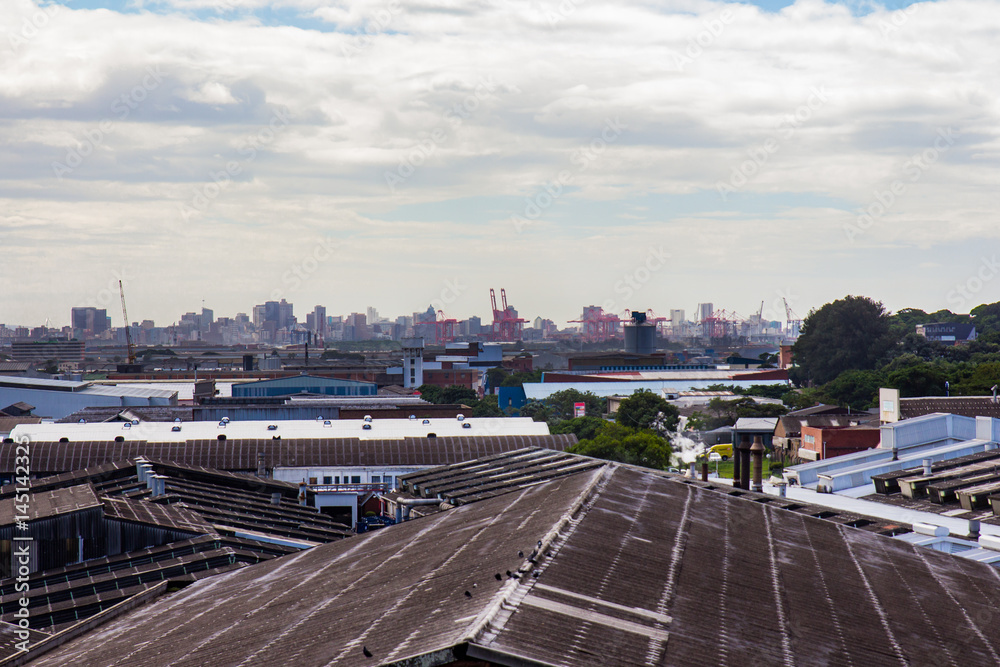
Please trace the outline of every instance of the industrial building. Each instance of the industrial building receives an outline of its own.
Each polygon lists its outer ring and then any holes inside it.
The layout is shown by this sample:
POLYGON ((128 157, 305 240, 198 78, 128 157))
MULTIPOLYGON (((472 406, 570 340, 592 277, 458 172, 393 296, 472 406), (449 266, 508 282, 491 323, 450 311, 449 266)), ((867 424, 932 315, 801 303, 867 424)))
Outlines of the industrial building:
POLYGON ((299 394, 312 394, 328 396, 375 396, 378 392, 376 383, 307 375, 300 375, 233 384, 232 389, 232 398, 257 398, 285 396, 299 394))
POLYGON ((965 666, 1000 663, 1000 625, 991 622, 1000 603, 995 567, 890 537, 900 531, 884 524, 804 504, 618 464, 580 459, 581 469, 554 477, 545 470, 546 452, 512 452, 510 456, 479 462, 481 475, 468 465, 425 472, 409 481, 410 497, 440 511, 377 531, 212 577, 109 617, 100 630, 42 647, 33 657, 39 666, 75 664, 212 665, 264 664, 329 665, 565 665, 807 665, 836 663, 872 666, 948 662, 965 666))
POLYGON ((39 379, 23 377, 0 376, 0 407, 22 401, 33 405, 35 416, 51 419, 59 419, 84 408, 95 406, 177 406, 177 391, 125 385, 102 385, 90 382, 39 379))

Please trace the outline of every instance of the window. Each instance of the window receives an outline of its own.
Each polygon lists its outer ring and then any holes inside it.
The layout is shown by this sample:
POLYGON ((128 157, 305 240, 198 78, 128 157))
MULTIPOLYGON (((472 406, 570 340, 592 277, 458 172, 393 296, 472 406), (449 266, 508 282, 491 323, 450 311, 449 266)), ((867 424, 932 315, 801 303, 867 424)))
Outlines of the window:
POLYGON ((324 476, 323 481, 324 485, 329 485, 333 483, 333 477, 331 476, 324 476))
POLYGON ((380 483, 381 481, 381 477, 379 476, 372 476, 371 479, 371 483, 376 484, 380 483))
POLYGON ((808 444, 815 444, 815 438, 812 434, 807 434, 803 436, 803 441, 808 444))
POLYGON ((361 477, 359 476, 352 476, 351 479, 351 483, 354 484, 360 484, 361 482, 361 477))
POLYGON ((313 485, 317 484, 317 478, 315 477, 310 477, 309 480, 309 484, 312 485, 313 485))
POLYGON ((385 476, 384 477, 384 483, 386 487, 390 489, 394 488, 393 483, 393 476, 387 475, 385 476))
POLYGON ((334 484, 340 484, 340 476, 335 476, 334 479, 334 484))

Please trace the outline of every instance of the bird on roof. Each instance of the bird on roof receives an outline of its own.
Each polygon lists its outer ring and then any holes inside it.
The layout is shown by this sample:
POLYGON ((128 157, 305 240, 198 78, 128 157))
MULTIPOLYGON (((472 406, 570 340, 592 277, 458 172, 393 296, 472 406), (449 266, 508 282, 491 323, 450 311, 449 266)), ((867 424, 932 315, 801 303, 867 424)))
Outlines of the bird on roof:
POLYGON ((366 647, 368 646, 363 646, 363 652, 364 656, 369 658, 373 656, 373 653, 366 647))
POLYGON ((518 554, 518 558, 523 558, 524 556, 523 551, 520 551, 519 549, 517 556, 518 554))
POLYGON ((466 590, 464 594, 467 598, 471 598, 472 596, 471 592, 467 590, 466 590))
POLYGON ((500 573, 496 573, 495 575, 495 579, 498 581, 502 580, 502 576, 500 573))

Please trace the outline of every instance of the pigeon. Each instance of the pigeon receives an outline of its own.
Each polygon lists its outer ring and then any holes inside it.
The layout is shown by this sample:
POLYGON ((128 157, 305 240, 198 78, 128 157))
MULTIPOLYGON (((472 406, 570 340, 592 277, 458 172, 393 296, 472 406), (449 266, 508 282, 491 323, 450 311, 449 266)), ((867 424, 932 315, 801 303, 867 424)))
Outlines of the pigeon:
POLYGON ((363 652, 364 656, 369 658, 373 656, 372 652, 368 649, 367 650, 367 646, 363 646, 363 652))
POLYGON ((502 580, 502 576, 500 573, 496 573, 495 575, 495 579, 498 581, 502 580))
POLYGON ((540 548, 541 548, 543 543, 542 542, 540 539, 537 543, 537 547, 540 548))
POLYGON ((518 550, 518 558, 523 558, 524 556, 523 551, 518 550))
POLYGON ((471 598, 472 596, 471 592, 467 590, 464 593, 467 598, 471 598))
POLYGON ((507 569, 506 574, 509 579, 512 575, 511 571, 509 570, 508 571, 507 569))

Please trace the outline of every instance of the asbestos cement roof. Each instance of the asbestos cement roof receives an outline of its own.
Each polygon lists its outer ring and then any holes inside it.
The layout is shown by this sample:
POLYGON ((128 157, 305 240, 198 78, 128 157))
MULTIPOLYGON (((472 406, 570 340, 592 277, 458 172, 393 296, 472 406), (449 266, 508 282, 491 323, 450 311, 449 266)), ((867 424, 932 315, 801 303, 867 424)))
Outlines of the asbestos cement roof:
MULTIPOLYGON (((75 486, 37 493, 31 493, 29 502, 25 503, 27 510, 24 514, 28 521, 75 512, 101 506, 100 502, 90 484, 81 484, 75 486)), ((13 523, 16 515, 21 515, 22 511, 15 504, 16 498, 11 497, 0 500, 0 526, 6 526, 13 523)))
POLYGON ((300 665, 441 665, 464 659, 493 664, 590 665, 902 665, 926 662, 971 665, 1000 664, 1000 625, 994 621, 1000 604, 1000 574, 992 567, 797 512, 793 503, 620 465, 605 464, 371 533, 217 576, 144 606, 42 656, 35 665, 97 664, 186 665, 291 664, 300 665))

